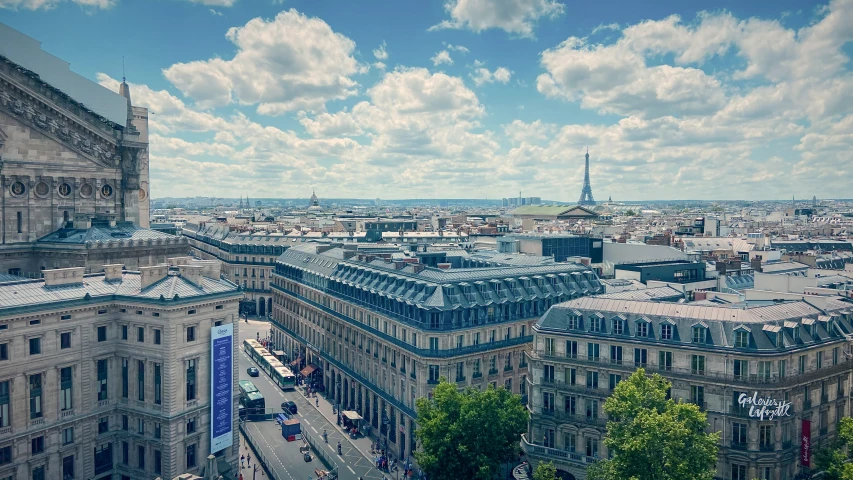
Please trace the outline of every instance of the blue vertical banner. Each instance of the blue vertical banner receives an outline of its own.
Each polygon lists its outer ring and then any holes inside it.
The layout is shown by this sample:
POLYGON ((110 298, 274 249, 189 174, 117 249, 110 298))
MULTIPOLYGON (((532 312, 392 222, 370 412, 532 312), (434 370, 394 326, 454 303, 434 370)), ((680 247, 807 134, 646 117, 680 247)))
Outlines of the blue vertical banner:
POLYGON ((211 428, 211 454, 233 445, 233 324, 227 324, 213 327, 211 331, 211 428))

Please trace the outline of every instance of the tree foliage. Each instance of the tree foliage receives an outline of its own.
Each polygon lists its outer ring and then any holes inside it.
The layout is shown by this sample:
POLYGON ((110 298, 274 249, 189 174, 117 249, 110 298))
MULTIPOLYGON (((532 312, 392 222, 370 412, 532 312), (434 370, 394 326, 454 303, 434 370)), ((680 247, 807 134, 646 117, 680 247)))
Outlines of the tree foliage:
POLYGON ((548 463, 543 462, 539 463, 534 471, 533 476, 533 480, 556 480, 556 476, 557 470, 553 463, 549 461, 548 463))
POLYGON ((634 216, 637 214, 631 209, 630 209, 626 211, 625 215, 628 216, 634 216))
POLYGON ((414 454, 420 466, 435 480, 480 479, 493 479, 502 463, 518 454, 520 435, 527 429, 528 413, 521 403, 520 398, 503 388, 490 387, 483 391, 469 387, 461 391, 442 377, 431 398, 420 398, 416 401, 417 427, 415 434, 422 448, 414 454))
POLYGON ((644 369, 638 369, 631 377, 619 383, 604 404, 604 409, 610 419, 604 443, 612 454, 612 459, 597 462, 588 472, 587 479, 592 480, 656 479, 661 480, 713 480, 716 470, 718 433, 707 433, 707 416, 696 405, 667 399, 667 392, 672 385, 658 374, 646 376, 644 369))
POLYGON ((815 453, 815 465, 817 470, 825 472, 823 478, 827 480, 853 480, 853 463, 849 463, 850 446, 853 445, 853 419, 849 417, 841 418, 838 430, 838 435, 834 442, 825 448, 818 449, 815 453))

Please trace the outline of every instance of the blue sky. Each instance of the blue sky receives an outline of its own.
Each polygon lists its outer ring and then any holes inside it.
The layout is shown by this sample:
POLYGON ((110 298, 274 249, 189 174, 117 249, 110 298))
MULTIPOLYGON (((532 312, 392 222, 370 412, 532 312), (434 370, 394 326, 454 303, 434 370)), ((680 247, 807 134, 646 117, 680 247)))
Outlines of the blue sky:
POLYGON ((313 1, 297 0, 0 0, 0 20, 42 42, 43 49, 71 63, 73 70, 109 88, 116 88, 124 55, 134 104, 150 108, 152 196, 198 196, 305 197, 313 187, 320 197, 405 198, 497 198, 522 194, 574 202, 580 194, 584 148, 590 147, 593 191, 598 199, 754 199, 802 197, 849 198, 853 169, 853 75, 849 69, 853 31, 853 0, 826 2, 565 2, 558 0, 313 1))

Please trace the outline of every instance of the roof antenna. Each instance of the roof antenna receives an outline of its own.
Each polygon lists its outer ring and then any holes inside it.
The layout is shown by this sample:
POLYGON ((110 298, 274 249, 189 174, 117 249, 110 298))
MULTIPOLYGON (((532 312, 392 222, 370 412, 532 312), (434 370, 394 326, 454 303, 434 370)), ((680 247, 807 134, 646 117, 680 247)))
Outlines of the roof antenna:
POLYGON ((123 75, 122 79, 123 83, 126 83, 125 68, 125 58, 123 55, 122 60, 122 71, 123 75))

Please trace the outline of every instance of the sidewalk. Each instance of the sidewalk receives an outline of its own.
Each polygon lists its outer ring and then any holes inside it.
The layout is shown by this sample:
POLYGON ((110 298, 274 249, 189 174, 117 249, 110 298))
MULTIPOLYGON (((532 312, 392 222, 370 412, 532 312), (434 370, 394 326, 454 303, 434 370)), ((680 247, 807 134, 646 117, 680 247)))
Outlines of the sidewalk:
MULTIPOLYGON (((377 442, 376 435, 379 429, 371 428, 371 437, 360 436, 354 439, 347 435, 345 436, 353 446, 366 458, 373 464, 376 454, 370 452, 373 444, 377 442)), ((325 391, 316 396, 319 400, 319 408, 315 406, 313 391, 310 404, 318 411, 333 425, 335 425, 338 431, 342 431, 341 427, 337 427, 337 416, 333 411, 333 404, 327 399, 325 391)), ((398 472, 392 472, 385 474, 393 476, 397 473, 401 476, 403 472, 401 459, 394 457, 397 461, 398 472)), ((408 461, 412 463, 413 468, 416 472, 420 470, 412 456, 408 461)), ((296 388, 304 397, 306 394, 304 385, 296 388)))

